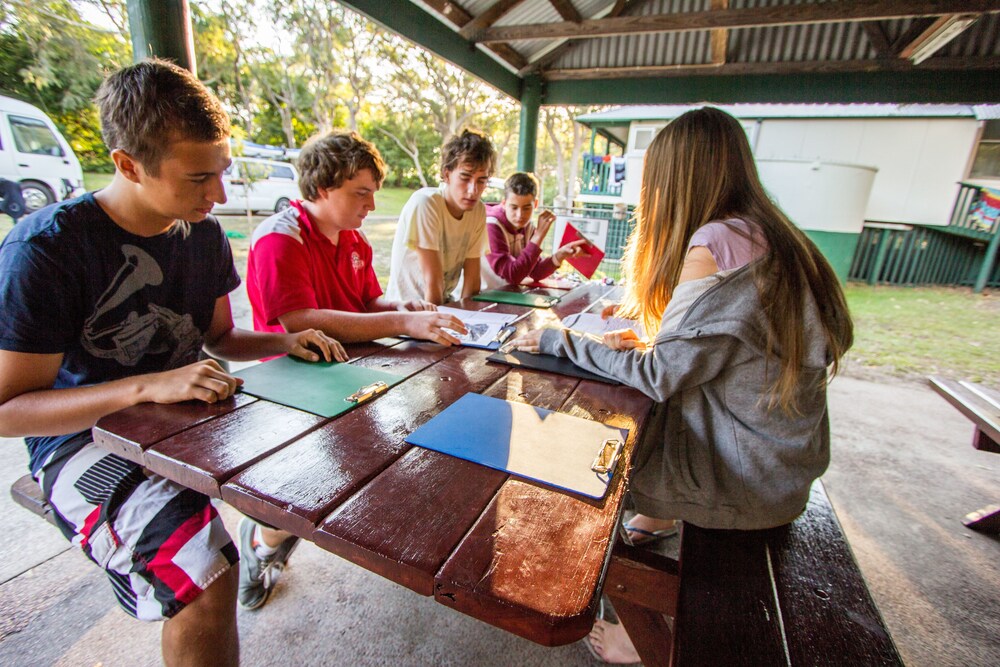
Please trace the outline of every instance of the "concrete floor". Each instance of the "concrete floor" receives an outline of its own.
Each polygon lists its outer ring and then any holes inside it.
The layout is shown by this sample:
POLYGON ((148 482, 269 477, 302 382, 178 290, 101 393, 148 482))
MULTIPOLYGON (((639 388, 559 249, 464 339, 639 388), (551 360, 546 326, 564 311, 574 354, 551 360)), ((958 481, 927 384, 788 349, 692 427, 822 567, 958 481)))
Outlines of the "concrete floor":
MULTIPOLYGON (((835 380, 829 392, 833 427, 833 462, 824 480, 866 579, 908 666, 1000 666, 1000 537, 972 533, 959 522, 964 513, 1000 501, 1000 457, 972 449, 970 423, 926 386, 844 376, 835 380)), ((243 664, 378 665, 579 665, 596 664, 580 643, 550 650, 480 623, 382 579, 307 543, 299 549, 272 600, 259 612, 239 611, 243 664)), ((134 622, 116 607, 108 584, 81 554, 71 551, 55 528, 10 501, 5 489, 26 470, 26 454, 20 440, 0 440, 0 506, 7 528, 0 537, 0 665, 91 665, 136 667, 159 664, 159 625, 134 622)), ((239 515, 223 506, 227 524, 233 532, 239 515)))

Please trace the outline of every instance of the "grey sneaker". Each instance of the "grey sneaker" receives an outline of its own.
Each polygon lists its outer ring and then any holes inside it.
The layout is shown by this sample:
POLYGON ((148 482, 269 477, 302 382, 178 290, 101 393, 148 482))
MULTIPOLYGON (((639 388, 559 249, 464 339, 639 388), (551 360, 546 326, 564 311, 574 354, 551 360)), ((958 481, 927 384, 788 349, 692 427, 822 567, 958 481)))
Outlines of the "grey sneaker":
POLYGON ((251 519, 244 517, 239 524, 240 560, 238 598, 240 605, 251 610, 258 609, 266 603, 272 589, 292 552, 300 541, 299 537, 293 536, 285 540, 272 555, 265 558, 258 557, 255 551, 253 541, 256 525, 251 519))

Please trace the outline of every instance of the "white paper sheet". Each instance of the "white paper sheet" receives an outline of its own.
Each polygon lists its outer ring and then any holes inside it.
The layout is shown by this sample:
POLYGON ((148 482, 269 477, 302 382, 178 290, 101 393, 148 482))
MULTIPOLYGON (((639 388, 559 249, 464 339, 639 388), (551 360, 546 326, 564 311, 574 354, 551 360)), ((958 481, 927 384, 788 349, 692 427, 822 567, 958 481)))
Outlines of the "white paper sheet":
POLYGON ((472 311, 441 306, 437 311, 453 315, 462 321, 469 333, 465 335, 449 330, 465 345, 481 347, 487 347, 507 325, 517 319, 518 315, 497 313, 486 311, 472 311))
POLYGON ((579 332, 592 334, 601 337, 607 332, 625 329, 632 329, 640 337, 644 336, 641 325, 635 320, 618 317, 611 317, 607 319, 602 319, 600 313, 582 312, 569 315, 562 319, 563 326, 579 332))

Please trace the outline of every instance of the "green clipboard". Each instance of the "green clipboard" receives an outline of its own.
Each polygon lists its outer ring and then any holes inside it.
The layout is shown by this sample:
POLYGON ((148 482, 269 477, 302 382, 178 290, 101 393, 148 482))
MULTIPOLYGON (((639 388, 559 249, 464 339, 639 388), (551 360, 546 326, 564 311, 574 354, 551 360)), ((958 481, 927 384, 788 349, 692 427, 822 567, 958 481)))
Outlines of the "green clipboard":
POLYGON ((538 308, 549 308, 560 301, 559 296, 526 292, 517 292, 499 289, 483 291, 472 297, 474 301, 493 302, 538 308))
POLYGON ((352 409, 384 392, 406 379, 400 375, 338 362, 308 362, 295 357, 284 356, 245 369, 233 374, 245 380, 241 390, 245 393, 267 400, 328 418, 334 417, 352 409))

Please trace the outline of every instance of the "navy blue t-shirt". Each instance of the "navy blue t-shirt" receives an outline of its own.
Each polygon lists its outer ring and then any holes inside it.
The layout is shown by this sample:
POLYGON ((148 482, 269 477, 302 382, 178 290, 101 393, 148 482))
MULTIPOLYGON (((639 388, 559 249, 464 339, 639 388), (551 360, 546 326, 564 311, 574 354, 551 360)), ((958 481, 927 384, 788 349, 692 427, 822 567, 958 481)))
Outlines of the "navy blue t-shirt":
MULTIPOLYGON (((224 232, 213 216, 191 225, 188 236, 178 230, 148 238, 132 234, 115 224, 89 194, 43 209, 19 222, 0 245, 0 349, 17 352, 65 355, 54 385, 55 389, 97 384, 130 376, 173 369, 196 361, 213 316, 215 301, 235 289, 240 282, 224 232)), ((33 475, 56 449, 77 449, 89 440, 89 431, 58 436, 26 438, 33 475)))

